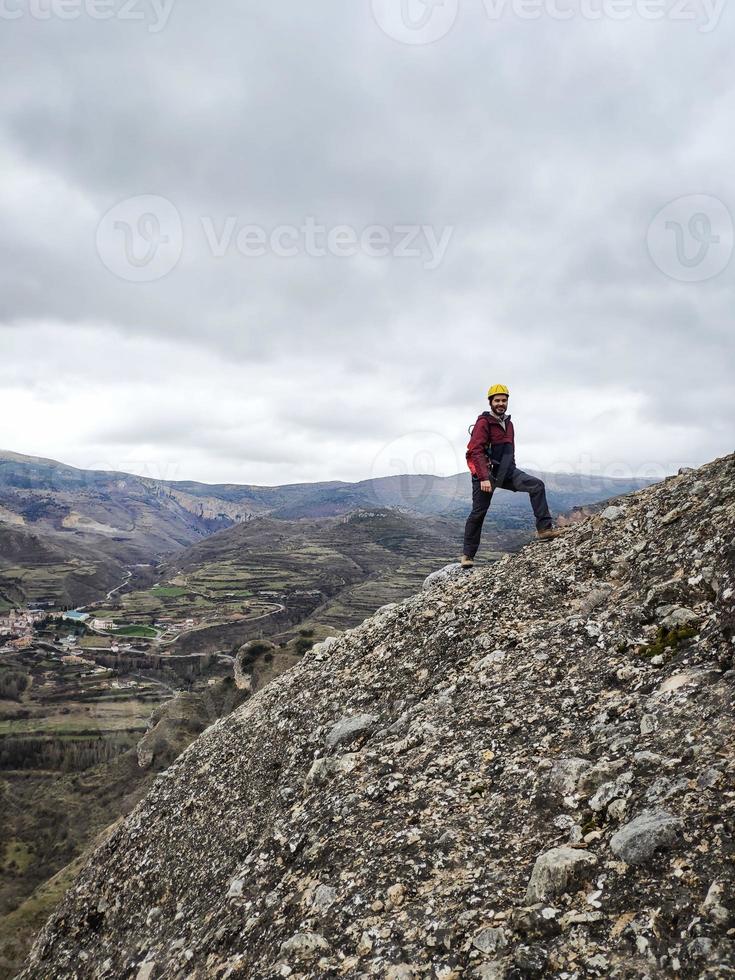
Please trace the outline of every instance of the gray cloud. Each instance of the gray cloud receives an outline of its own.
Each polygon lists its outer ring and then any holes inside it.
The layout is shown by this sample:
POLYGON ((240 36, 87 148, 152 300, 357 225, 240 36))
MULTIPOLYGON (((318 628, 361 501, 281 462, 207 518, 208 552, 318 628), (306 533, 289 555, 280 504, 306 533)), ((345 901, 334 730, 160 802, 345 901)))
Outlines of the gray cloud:
POLYGON ((702 34, 696 22, 625 20, 487 18, 482 2, 464 2, 453 30, 430 46, 400 45, 377 28, 369 2, 259 5, 226 0, 214 10, 179 0, 160 33, 137 22, 21 18, 4 22, 0 40, 6 96, 0 109, 0 327, 3 344, 0 445, 84 464, 109 450, 121 468, 176 465, 182 478, 263 482, 376 476, 393 441, 421 448, 430 431, 438 472, 462 468, 467 423, 483 408, 486 385, 500 379, 513 387, 511 409, 519 422, 519 450, 538 466, 658 466, 666 472, 729 452, 735 412, 732 315, 735 262, 701 282, 684 282, 656 267, 645 244, 648 225, 668 200, 710 194, 735 213, 731 178, 733 86, 730 69, 734 14, 726 9, 714 30, 702 34), (244 256, 233 247, 214 257, 201 223, 300 227, 309 216, 328 228, 415 225, 454 229, 442 264, 428 270, 420 257, 244 256), (183 250, 175 269, 153 282, 129 282, 106 269, 94 245, 99 220, 117 202, 142 194, 170 199, 182 218, 183 250), (275 444, 285 431, 293 441, 286 452, 275 444))

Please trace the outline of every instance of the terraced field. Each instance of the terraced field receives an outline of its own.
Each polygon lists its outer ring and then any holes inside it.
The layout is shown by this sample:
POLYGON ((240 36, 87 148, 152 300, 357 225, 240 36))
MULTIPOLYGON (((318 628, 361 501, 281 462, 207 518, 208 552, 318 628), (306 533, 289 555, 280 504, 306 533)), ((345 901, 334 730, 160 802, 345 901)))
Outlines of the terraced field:
POLYGON ((229 623, 261 621, 263 635, 275 636, 283 631, 283 619, 275 617, 269 627, 268 615, 284 608, 293 614, 289 620, 294 626, 308 616, 307 625, 320 634, 354 625, 381 605, 401 598, 416 590, 425 575, 456 553, 460 527, 455 520, 436 518, 419 518, 395 510, 360 511, 346 517, 291 521, 260 518, 220 532, 182 552, 160 569, 161 579, 152 588, 118 594, 113 602, 94 610, 94 616, 137 625, 194 620, 194 628, 207 629, 229 623))
MULTIPOLYGON (((246 596, 281 601, 290 609, 298 597, 307 609, 301 624, 320 637, 356 625, 382 605, 399 600, 417 591, 426 575, 454 558, 460 549, 463 522, 447 518, 419 517, 396 510, 380 509, 372 511, 358 511, 345 517, 290 521, 261 518, 218 533, 177 555, 164 572, 167 584, 186 584, 223 602, 246 596)), ((508 549, 518 548, 527 537, 527 531, 491 531, 488 537, 496 543, 497 551, 485 550, 485 561, 492 561, 508 549)), ((288 630, 271 636, 276 640, 290 636, 288 630)))

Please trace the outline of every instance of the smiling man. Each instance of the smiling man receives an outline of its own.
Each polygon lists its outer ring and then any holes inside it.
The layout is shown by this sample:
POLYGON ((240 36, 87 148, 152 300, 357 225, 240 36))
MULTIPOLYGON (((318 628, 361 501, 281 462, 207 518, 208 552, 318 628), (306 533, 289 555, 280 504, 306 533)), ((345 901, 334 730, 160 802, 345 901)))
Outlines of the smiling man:
POLYGON ((483 412, 475 422, 465 456, 472 476, 472 510, 465 524, 463 553, 460 560, 463 567, 471 567, 479 547, 483 523, 495 489, 500 488, 529 494, 536 522, 538 539, 548 540, 556 537, 563 532, 552 527, 552 520, 546 498, 544 482, 517 468, 515 462, 514 429, 510 414, 507 414, 509 391, 505 385, 493 385, 488 392, 490 411, 483 412))

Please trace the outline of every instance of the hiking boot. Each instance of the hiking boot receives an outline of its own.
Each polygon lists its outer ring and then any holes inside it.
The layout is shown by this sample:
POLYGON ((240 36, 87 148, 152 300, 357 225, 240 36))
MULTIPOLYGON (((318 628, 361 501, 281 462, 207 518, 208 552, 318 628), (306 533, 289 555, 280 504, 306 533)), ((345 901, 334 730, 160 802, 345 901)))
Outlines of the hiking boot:
POLYGON ((541 540, 549 540, 560 536, 564 533, 562 529, 556 528, 550 528, 537 531, 537 538, 541 540))
POLYGON ((474 559, 468 556, 463 554, 460 559, 460 565, 464 568, 469 568, 473 567, 474 563, 474 559))

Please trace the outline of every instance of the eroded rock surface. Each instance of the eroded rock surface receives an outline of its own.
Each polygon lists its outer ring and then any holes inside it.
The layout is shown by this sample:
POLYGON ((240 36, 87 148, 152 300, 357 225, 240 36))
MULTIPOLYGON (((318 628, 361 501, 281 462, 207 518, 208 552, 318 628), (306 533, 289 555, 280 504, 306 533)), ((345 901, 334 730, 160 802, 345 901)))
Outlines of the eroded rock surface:
POLYGON ((735 801, 733 730, 735 595, 735 460, 731 455, 610 503, 607 513, 589 515, 553 542, 534 542, 488 569, 453 574, 316 649, 227 717, 210 726, 155 782, 150 793, 97 851, 36 942, 21 980, 274 978, 500 978, 721 978, 735 971, 733 860, 735 801), (539 857, 554 852, 566 869, 549 889, 535 887, 539 857), (670 823, 650 825, 643 863, 633 863, 644 816, 652 811, 670 823))

